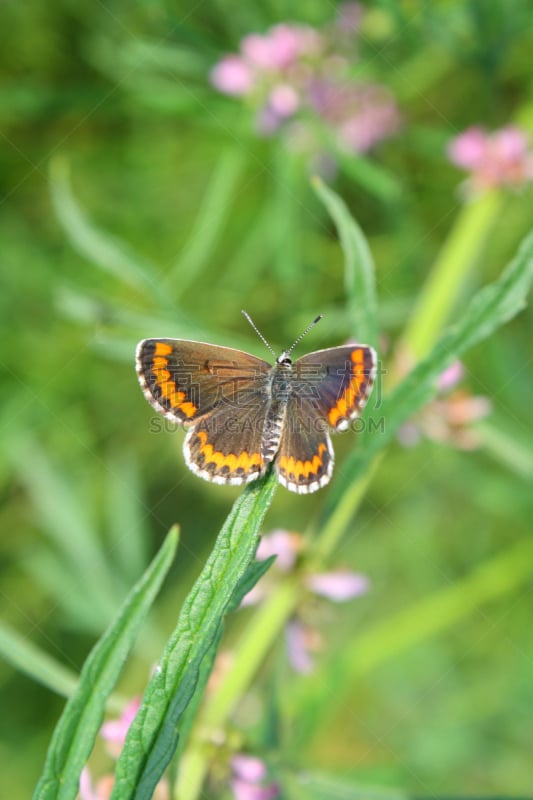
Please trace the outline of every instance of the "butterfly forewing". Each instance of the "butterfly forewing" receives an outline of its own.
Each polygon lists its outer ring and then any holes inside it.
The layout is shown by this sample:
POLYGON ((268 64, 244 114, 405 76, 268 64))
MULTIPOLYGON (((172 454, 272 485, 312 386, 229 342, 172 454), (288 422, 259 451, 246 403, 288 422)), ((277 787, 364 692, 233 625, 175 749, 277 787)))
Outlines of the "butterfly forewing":
POLYGON ((347 345, 313 352, 297 360, 293 366, 293 385, 295 393, 307 397, 321 418, 325 420, 331 428, 341 431, 347 428, 350 421, 361 413, 370 395, 375 378, 377 361, 375 350, 365 345, 347 345))
POLYGON ((145 395, 154 408, 169 418, 186 426, 221 407, 242 407, 262 384, 271 367, 268 362, 238 350, 194 341, 170 339, 146 339, 137 346, 137 372, 145 395))

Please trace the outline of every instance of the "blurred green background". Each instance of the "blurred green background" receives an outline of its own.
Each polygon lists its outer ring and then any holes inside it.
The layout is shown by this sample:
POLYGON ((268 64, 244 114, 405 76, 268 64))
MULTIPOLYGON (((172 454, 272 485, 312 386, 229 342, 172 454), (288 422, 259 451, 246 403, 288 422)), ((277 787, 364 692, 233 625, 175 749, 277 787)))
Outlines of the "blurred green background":
MULTIPOLYGON (((259 137, 248 104, 214 91, 208 74, 222 54, 236 50, 243 35, 285 21, 327 26, 336 14, 335 4, 312 0, 304 5, 283 0, 246 4, 220 0, 191 4, 155 1, 91 3, 27 1, 2 3, 0 96, 2 200, 0 222, 2 412, 0 590, 3 623, 77 674, 89 649, 173 522, 182 525, 180 556, 120 687, 124 697, 140 692, 238 490, 202 483, 186 469, 180 451, 183 434, 157 423, 139 388, 134 369, 134 346, 141 337, 180 336, 240 347, 264 357, 263 346, 239 313, 245 307, 276 349, 284 349, 318 312, 326 315, 300 352, 341 343, 353 334, 345 304, 342 254, 330 220, 310 188, 307 159, 287 148, 282 136, 259 137)), ((533 317, 528 310, 466 358, 466 388, 491 400, 493 411, 483 428, 479 447, 468 452, 423 438, 415 448, 391 447, 334 562, 368 574, 373 590, 364 598, 331 611, 327 649, 321 657, 320 679, 292 675, 280 650, 258 683, 282 717, 280 751, 292 768, 312 767, 357 778, 365 785, 395 787, 419 794, 528 794, 531 786, 529 724, 533 699, 531 621, 526 585, 505 559, 530 534, 532 513, 531 348, 533 317), (361 676, 341 658, 344 646, 407 609, 405 645, 361 676), (456 590, 458 611, 451 622, 436 602, 434 634, 417 633, 416 613, 449 588, 456 590), (470 577, 491 558, 502 586, 489 601, 477 601, 470 577)), ((533 132, 533 20, 527 0, 420 2, 368 1, 357 52, 362 76, 390 87, 400 109, 403 127, 365 159, 341 158, 330 180, 363 228, 376 261, 385 366, 416 301, 417 293, 464 202, 456 190, 463 176, 445 160, 448 140, 473 123, 492 129, 517 121, 533 132)), ((40 772, 46 747, 64 700, 2 660, 0 666, 0 774, 12 800, 28 796, 40 772)), ((532 192, 528 188, 507 197, 464 295, 497 276, 531 225, 532 192)), ((280 489, 266 523, 268 527, 303 530, 323 503, 323 494, 300 498, 280 489)), ((350 434, 335 441, 338 465, 355 442, 350 434)), ((230 635, 243 623, 236 614, 230 635)))

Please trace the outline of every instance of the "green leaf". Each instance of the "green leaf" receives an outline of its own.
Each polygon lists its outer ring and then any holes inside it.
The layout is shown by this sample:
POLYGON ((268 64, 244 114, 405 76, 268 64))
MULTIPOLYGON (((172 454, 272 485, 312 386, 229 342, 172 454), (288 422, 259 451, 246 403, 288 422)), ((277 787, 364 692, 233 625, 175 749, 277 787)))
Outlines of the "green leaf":
POLYGON ((246 571, 236 589, 232 601, 231 608, 238 608, 244 598, 270 568, 278 556, 274 555, 266 559, 252 562, 246 571))
POLYGON ((342 171, 364 190, 382 202, 387 203, 397 203, 402 194, 402 185, 393 173, 366 157, 352 153, 347 154, 337 147, 335 155, 339 163, 342 171))
POLYGON ((78 676, 42 649, 3 622, 0 622, 0 654, 5 661, 51 690, 67 697, 73 693, 78 684, 78 676))
POLYGON ((174 285, 175 291, 181 296, 199 274, 214 253, 221 233, 232 208, 235 191, 246 162, 246 153, 241 149, 231 147, 219 161, 214 170, 205 194, 203 204, 198 214, 189 239, 183 248, 182 254, 173 268, 169 279, 174 285))
POLYGON ((347 296, 350 318, 350 328, 361 343, 375 345, 377 340, 377 308, 374 265, 370 249, 362 231, 351 215, 343 200, 330 189, 318 178, 313 178, 313 185, 317 194, 326 207, 334 222, 340 238, 345 260, 345 288, 347 296))
POLYGON ((150 566, 138 583, 132 589, 115 620, 95 646, 86 661, 81 673, 78 689, 68 702, 55 729, 47 755, 45 767, 34 794, 33 800, 74 800, 78 791, 80 773, 90 754, 97 734, 102 722, 106 701, 115 685, 126 658, 137 636, 142 623, 174 558, 178 540, 178 530, 173 528, 150 566))
MULTIPOLYGON (((87 608, 91 617, 101 625, 109 623, 118 600, 126 593, 119 594, 119 584, 109 566, 89 509, 80 497, 79 488, 74 486, 71 479, 54 464, 35 438, 29 434, 17 433, 8 442, 6 451, 35 509, 40 528, 46 534, 53 546, 53 556, 56 566, 51 570, 58 577, 60 564, 67 577, 72 579, 71 588, 87 608), (90 585, 86 586, 89 575, 91 579, 90 585)), ((63 592, 65 587, 58 583, 56 587, 63 592)), ((52 567, 51 559, 48 566, 52 567)))
POLYGON ((133 252, 130 246, 118 238, 97 228, 87 217, 74 196, 70 183, 69 166, 65 159, 56 156, 50 163, 50 187, 52 199, 57 216, 75 249, 92 263, 136 289, 149 290, 152 295, 168 305, 165 295, 161 293, 156 277, 157 273, 153 265, 133 252))
POLYGON ((218 537, 214 550, 184 604, 175 630, 168 643, 159 665, 145 693, 142 705, 130 729, 116 769, 115 784, 112 796, 114 800, 149 799, 174 753, 183 730, 183 718, 194 699, 204 658, 212 660, 215 644, 219 637, 224 617, 241 586, 256 552, 259 529, 273 496, 277 483, 277 476, 271 471, 265 478, 248 486, 234 505, 218 537))
POLYGON ((461 320, 444 334, 428 356, 385 398, 381 407, 375 410, 384 420, 385 430, 370 432, 370 428, 360 436, 357 447, 346 461, 329 497, 325 512, 327 516, 341 513, 340 504, 342 496, 349 491, 354 482, 365 474, 371 461, 394 437, 402 424, 435 396, 437 389, 436 382, 439 375, 466 351, 489 336, 525 307, 527 294, 533 280, 533 232, 523 240, 516 256, 506 268, 498 281, 480 290, 469 304, 461 320))

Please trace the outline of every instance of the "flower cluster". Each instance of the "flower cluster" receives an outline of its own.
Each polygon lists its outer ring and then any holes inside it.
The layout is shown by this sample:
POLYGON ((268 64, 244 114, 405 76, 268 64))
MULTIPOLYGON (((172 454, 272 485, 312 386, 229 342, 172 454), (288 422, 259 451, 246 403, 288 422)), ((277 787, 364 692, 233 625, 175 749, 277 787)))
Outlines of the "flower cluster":
POLYGON ((365 153, 377 143, 395 133, 399 126, 399 113, 392 96, 385 87, 368 83, 351 77, 355 56, 355 37, 359 28, 361 9, 358 3, 342 4, 336 22, 323 31, 305 25, 278 24, 263 34, 251 34, 244 37, 237 54, 226 55, 211 71, 211 82, 220 92, 237 97, 246 98, 255 110, 258 131, 268 137, 283 128, 293 148, 316 152, 332 139, 337 146, 348 152, 365 153))
POLYGON ((416 445, 423 436, 434 441, 448 444, 463 450, 472 450, 479 446, 478 437, 472 427, 473 423, 489 415, 491 411, 490 400, 483 396, 473 396, 468 390, 457 388, 464 375, 464 368, 460 362, 455 362, 441 374, 438 383, 439 394, 437 398, 424 407, 419 414, 400 429, 399 439, 402 444, 408 447, 416 445))
MULTIPOLYGON (((257 558, 262 561, 276 554, 276 561, 273 568, 267 574, 245 597, 242 604, 246 606, 258 603, 275 589, 278 580, 283 579, 283 575, 296 569, 297 559, 303 548, 303 538, 300 534, 280 529, 262 537, 257 553, 257 558)), ((310 596, 319 596, 338 603, 347 601, 366 593, 369 588, 369 581, 366 576, 349 570, 338 569, 333 571, 302 574, 301 578, 304 588, 310 596)), ((304 601, 297 614, 288 623, 285 633, 289 663, 296 672, 304 674, 312 671, 314 667, 314 654, 323 648, 322 636, 315 626, 306 621, 306 605, 304 601)))
POLYGON ((525 184, 533 179, 533 153, 529 148, 528 138, 524 131, 515 126, 508 126, 489 134, 481 127, 473 126, 452 140, 448 146, 448 156, 453 164, 470 172, 466 187, 477 192, 501 186, 516 188, 525 184))

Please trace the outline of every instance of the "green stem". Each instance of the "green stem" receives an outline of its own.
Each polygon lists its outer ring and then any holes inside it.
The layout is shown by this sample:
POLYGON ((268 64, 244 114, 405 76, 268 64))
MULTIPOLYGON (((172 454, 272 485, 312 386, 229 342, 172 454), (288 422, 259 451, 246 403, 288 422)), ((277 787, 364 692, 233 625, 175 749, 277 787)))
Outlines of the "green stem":
POLYGON ((464 206, 445 243, 421 292, 411 320, 408 324, 402 338, 403 347, 410 356, 417 360, 427 355, 436 341, 467 278, 476 264, 487 242, 493 225, 502 208, 505 196, 503 192, 493 190, 485 193, 470 203, 464 206))
POLYGON ((235 707, 249 686, 296 604, 299 592, 298 586, 293 582, 288 581, 277 587, 275 591, 259 609, 241 638, 238 648, 238 657, 231 669, 226 674, 216 693, 211 697, 199 717, 194 736, 182 759, 174 796, 180 800, 196 800, 200 795, 208 767, 208 750, 205 737, 223 728, 235 707))
POLYGON ((382 456, 380 455, 374 459, 364 477, 354 483, 351 489, 344 493, 323 525, 311 549, 310 560, 313 565, 323 565, 334 551, 354 516, 362 501, 380 463, 382 456))

